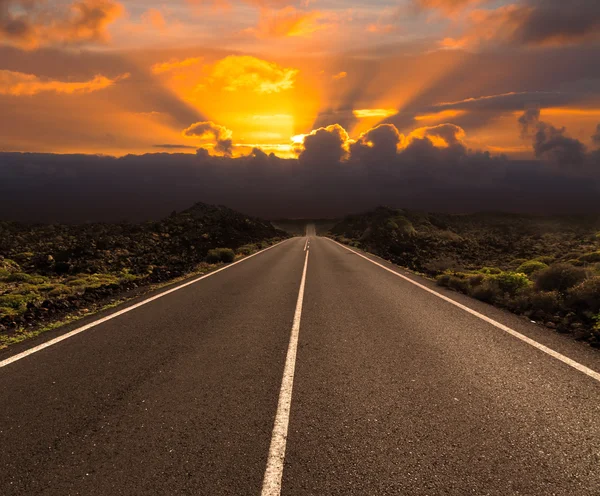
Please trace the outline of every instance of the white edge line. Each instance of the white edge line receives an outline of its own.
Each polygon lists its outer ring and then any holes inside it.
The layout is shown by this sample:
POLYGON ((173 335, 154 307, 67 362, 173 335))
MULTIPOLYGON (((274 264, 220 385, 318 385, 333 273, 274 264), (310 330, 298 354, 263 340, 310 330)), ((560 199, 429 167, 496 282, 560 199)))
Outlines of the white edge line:
POLYGON ((518 332, 507 326, 476 311, 409 278, 379 263, 356 251, 351 249, 340 243, 330 238, 326 238, 347 250, 357 255, 391 273, 432 294, 473 315, 481 319, 515 337, 573 368, 600 382, 600 373, 599 373, 552 349, 518 332))
POLYGON ((135 309, 169 294, 196 283, 202 280, 234 266, 251 258, 267 251, 293 238, 289 238, 273 245, 214 271, 181 284, 175 287, 148 298, 135 304, 78 328, 10 357, 0 362, 0 368, 1 368, 60 342, 80 333, 135 309))
POLYGON ((280 496, 281 488, 286 446, 291 404, 298 341, 308 263, 309 251, 307 251, 297 301, 283 375, 268 457, 260 496, 280 496))

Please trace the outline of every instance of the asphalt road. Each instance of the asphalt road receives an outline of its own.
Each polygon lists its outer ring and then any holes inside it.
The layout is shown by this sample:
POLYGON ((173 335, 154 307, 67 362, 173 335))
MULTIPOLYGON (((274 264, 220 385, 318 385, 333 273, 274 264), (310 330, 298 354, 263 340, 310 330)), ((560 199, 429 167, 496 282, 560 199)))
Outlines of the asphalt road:
POLYGON ((366 495, 600 495, 600 381, 593 374, 600 371, 600 356, 594 350, 504 312, 440 288, 376 258, 368 258, 481 314, 472 314, 327 239, 312 236, 290 240, 208 277, 15 361, 1 362, 20 349, 0 356, 0 428, 0 495, 366 495), (480 317, 484 316, 547 348, 541 350, 480 317))

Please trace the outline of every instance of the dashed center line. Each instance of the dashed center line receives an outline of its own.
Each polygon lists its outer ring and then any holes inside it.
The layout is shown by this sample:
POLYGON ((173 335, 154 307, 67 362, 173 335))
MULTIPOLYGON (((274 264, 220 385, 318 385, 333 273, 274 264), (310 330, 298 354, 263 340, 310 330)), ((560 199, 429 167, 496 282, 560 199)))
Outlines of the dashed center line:
POLYGON ((310 249, 306 248, 306 255, 293 322, 283 375, 278 404, 267 462, 262 487, 261 496, 280 496, 281 488, 291 404, 298 341, 307 270, 310 249))

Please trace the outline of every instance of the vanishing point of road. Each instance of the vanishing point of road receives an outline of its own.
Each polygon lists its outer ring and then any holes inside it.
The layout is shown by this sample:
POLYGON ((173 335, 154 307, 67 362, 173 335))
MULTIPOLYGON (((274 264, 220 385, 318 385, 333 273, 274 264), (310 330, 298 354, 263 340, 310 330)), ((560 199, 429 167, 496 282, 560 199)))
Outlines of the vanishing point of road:
POLYGON ((162 291, 45 336, 34 342, 4 351, 0 358, 0 495, 12 495, 286 495, 431 495, 600 495, 600 356, 592 349, 505 312, 438 287, 387 262, 314 235, 313 228, 305 236, 290 239, 217 272, 162 291))

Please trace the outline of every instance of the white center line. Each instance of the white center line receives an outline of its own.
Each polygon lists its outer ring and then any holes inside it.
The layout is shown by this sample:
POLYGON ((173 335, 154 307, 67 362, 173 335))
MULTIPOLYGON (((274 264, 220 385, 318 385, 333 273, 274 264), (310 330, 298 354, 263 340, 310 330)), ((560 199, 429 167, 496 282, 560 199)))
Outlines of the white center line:
POLYGON ((36 346, 10 357, 4 360, 0 361, 0 368, 4 367, 10 364, 53 345, 107 321, 115 318, 162 297, 205 279, 245 261, 259 254, 269 250, 288 240, 284 240, 239 260, 207 274, 196 278, 165 291, 104 317, 36 346))
POLYGON ((304 251, 306 251, 308 246, 308 241, 309 243, 308 237, 307 237, 304 248, 304 251))
POLYGON ((600 373, 595 371, 556 351, 490 318, 485 315, 478 312, 407 277, 357 252, 330 238, 326 238, 347 250, 391 273, 432 294, 477 317, 530 345, 573 368, 600 382, 600 373))
POLYGON ((306 251, 305 261, 300 286, 286 358, 276 414, 267 463, 262 486, 261 496, 279 496, 281 492, 281 487, 285 455, 289 420, 298 341, 307 270, 309 251, 306 251))

